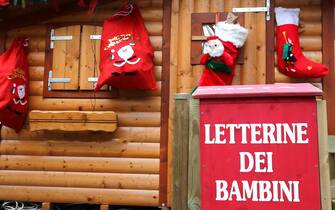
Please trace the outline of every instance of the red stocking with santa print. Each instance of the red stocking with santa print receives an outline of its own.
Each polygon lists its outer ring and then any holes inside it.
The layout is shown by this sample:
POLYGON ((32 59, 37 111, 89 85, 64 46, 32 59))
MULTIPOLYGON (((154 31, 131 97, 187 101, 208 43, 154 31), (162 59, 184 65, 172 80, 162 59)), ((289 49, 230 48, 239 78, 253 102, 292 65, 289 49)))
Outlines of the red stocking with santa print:
POLYGON ((204 54, 202 55, 200 63, 205 65, 205 68, 201 77, 198 83, 198 86, 208 86, 227 85, 231 85, 235 72, 235 68, 237 57, 239 54, 239 48, 243 46, 248 34, 247 30, 238 24, 234 24, 222 22, 218 22, 215 28, 215 32, 216 36, 212 36, 207 38, 204 49, 204 54))
POLYGON ((300 48, 299 35, 298 31, 299 19, 299 15, 300 9, 296 8, 286 9, 288 8, 277 7, 275 10, 277 26, 276 35, 277 50, 278 68, 279 71, 284 74, 291 77, 301 78, 314 77, 325 77, 328 73, 328 68, 324 65, 310 60, 305 57, 302 52, 300 48))
POLYGON ((124 7, 115 15, 104 22, 100 52, 100 74, 96 89, 97 91, 105 84, 118 88, 130 89, 151 90, 156 90, 156 84, 153 71, 154 67, 153 59, 154 57, 154 52, 150 42, 149 37, 139 10, 135 5, 124 5, 124 7))
POLYGON ((19 38, 14 41, 9 49, 4 53, 0 57, 0 120, 1 124, 14 129, 18 132, 22 127, 25 121, 28 109, 28 94, 29 76, 27 54, 28 40, 24 38, 19 38))

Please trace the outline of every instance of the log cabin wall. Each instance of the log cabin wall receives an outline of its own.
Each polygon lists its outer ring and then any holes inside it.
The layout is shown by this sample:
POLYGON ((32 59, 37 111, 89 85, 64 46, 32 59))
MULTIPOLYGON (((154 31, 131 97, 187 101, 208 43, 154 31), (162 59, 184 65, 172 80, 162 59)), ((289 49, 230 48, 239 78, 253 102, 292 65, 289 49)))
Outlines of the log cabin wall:
MULTIPOLYGON (((43 98, 43 80, 45 56, 46 26, 42 24, 12 30, 7 32, 6 46, 9 46, 14 37, 24 34, 30 38, 29 68, 30 74, 29 105, 31 110, 62 111, 77 110, 86 111, 115 111, 118 117, 118 129, 115 133, 94 132, 30 131, 28 123, 19 134, 8 128, 3 128, 1 132, 2 139, 0 147, 0 200, 42 201, 62 203, 91 203, 119 205, 159 206, 159 171, 161 111, 161 88, 157 91, 130 91, 120 90, 118 99, 81 99, 43 98)), ((162 76, 163 4, 163 0, 140 0, 136 2, 139 6, 151 39, 155 52, 155 76, 159 87, 161 87, 162 76)), ((48 23, 84 22, 101 22, 115 13, 120 6, 121 1, 117 1, 98 8, 94 16, 88 16, 86 11, 76 13, 48 21, 48 23)))

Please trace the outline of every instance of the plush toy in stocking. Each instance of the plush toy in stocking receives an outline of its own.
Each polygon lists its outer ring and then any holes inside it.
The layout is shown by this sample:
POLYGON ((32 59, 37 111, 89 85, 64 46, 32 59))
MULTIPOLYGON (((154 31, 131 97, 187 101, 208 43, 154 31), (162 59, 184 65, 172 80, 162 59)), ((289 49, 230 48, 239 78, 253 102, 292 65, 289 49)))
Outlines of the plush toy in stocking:
POLYGON ((276 35, 278 67, 278 70, 282 73, 288 76, 297 78, 318 77, 325 77, 328 73, 328 69, 325 65, 311 61, 304 56, 300 48, 298 29, 299 21, 299 16, 300 8, 295 8, 287 9, 289 8, 276 7, 275 10, 277 26, 276 35))
POLYGON ((197 86, 210 86, 227 85, 231 85, 234 76, 235 70, 236 60, 239 53, 238 48, 242 47, 247 37, 248 31, 244 28, 237 24, 228 23, 222 22, 218 22, 215 28, 215 32, 216 36, 212 36, 207 38, 204 48, 204 53, 201 58, 200 63, 206 66, 202 74, 197 86))

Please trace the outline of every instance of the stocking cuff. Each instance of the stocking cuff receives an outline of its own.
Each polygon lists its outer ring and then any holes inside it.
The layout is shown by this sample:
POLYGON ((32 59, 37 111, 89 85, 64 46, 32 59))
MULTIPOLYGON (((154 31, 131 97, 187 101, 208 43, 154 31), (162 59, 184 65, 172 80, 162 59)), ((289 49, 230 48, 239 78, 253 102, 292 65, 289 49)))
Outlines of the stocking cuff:
POLYGON ((287 24, 293 24, 298 26, 299 24, 299 15, 300 9, 298 8, 290 8, 276 7, 275 10, 275 14, 276 18, 277 26, 279 26, 287 24))
POLYGON ((231 42, 238 48, 243 46, 245 41, 246 41, 248 33, 248 30, 238 24, 231 24, 223 22, 218 22, 216 25, 215 32, 216 36, 218 36, 221 40, 229 42, 231 42))

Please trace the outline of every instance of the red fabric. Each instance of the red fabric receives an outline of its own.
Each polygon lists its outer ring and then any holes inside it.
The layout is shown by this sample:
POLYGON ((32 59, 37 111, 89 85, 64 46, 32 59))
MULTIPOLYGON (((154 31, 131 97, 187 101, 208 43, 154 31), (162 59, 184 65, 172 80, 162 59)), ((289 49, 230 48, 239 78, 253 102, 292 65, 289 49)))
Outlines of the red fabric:
POLYGON ((0 0, 0 6, 8 6, 10 4, 9 0, 0 0))
POLYGON ((89 15, 93 15, 95 11, 96 7, 98 3, 98 0, 90 0, 89 7, 88 15, 89 13, 89 15))
POLYGON ((29 79, 28 63, 27 56, 27 40, 24 38, 17 38, 12 44, 10 48, 0 56, 0 122, 6 126, 15 129, 17 133, 22 127, 24 123, 27 113, 28 109, 28 101, 29 79))
MULTIPOLYGON (((148 90, 153 90, 157 89, 153 71, 154 67, 153 59, 154 57, 154 52, 150 42, 148 34, 138 8, 134 6, 132 13, 126 16, 122 16, 120 15, 111 17, 104 22, 100 52, 100 74, 96 89, 99 90, 103 85, 107 84, 117 88, 148 90)), ((125 7, 117 14, 123 14, 127 9, 125 7)))
POLYGON ((324 65, 310 60, 305 57, 302 52, 300 48, 299 36, 298 31, 298 26, 291 24, 285 24, 287 25, 277 26, 276 34, 277 48, 278 70, 282 73, 288 76, 298 78, 314 77, 314 78, 327 76, 328 72, 328 68, 324 65), (297 60, 296 62, 292 62, 288 63, 282 59, 283 50, 283 46, 287 41, 293 45, 292 50, 294 56, 297 60))
MULTIPOLYGON (((219 72, 215 72, 206 66, 198 82, 197 86, 214 86, 227 85, 231 85, 235 73, 235 69, 236 61, 239 51, 231 42, 228 42, 222 41, 223 45, 224 45, 225 49, 223 53, 220 58, 215 59, 220 60, 224 63, 229 67, 231 68, 231 73, 219 72)), ((213 59, 208 54, 204 54, 201 58, 200 63, 205 65, 208 59, 213 59)))

